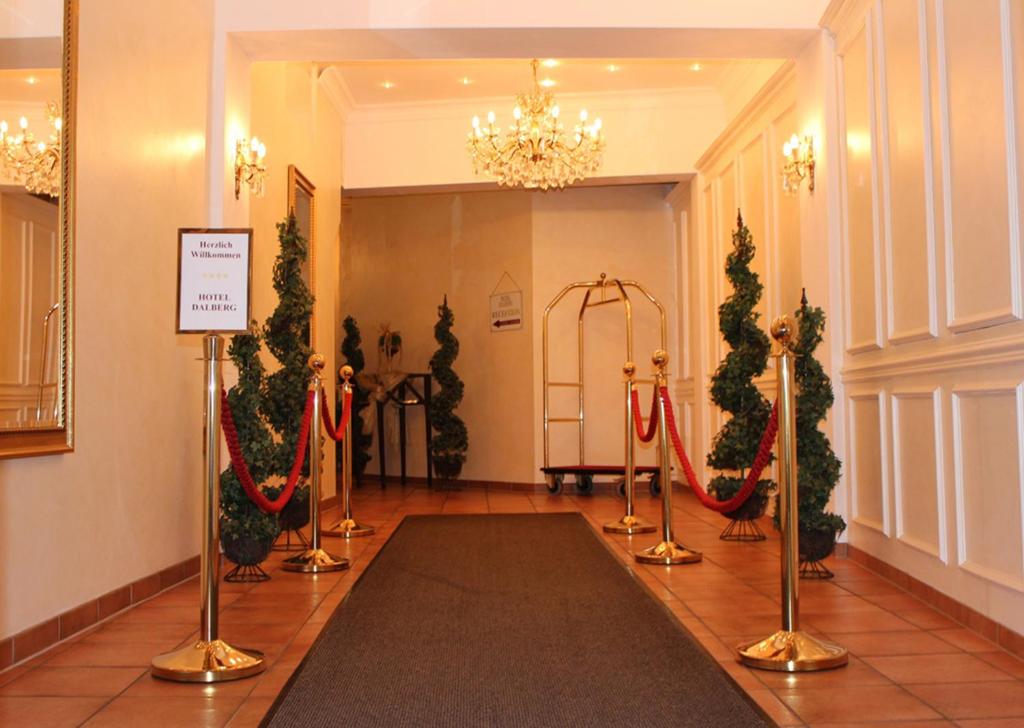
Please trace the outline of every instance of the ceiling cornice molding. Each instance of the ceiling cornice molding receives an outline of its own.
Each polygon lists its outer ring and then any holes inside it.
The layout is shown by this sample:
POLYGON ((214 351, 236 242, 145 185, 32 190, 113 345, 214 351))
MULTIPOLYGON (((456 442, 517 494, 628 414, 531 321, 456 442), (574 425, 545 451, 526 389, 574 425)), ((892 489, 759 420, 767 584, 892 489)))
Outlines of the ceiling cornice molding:
POLYGON ((729 148, 732 143, 748 129, 753 121, 778 100, 781 95, 786 93, 795 94, 795 62, 791 60, 785 63, 765 84, 743 108, 708 148, 698 160, 695 167, 698 171, 704 173, 718 162, 721 154, 729 148))
MULTIPOLYGON (((566 93, 556 93, 556 99, 561 107, 571 114, 574 106, 595 110, 634 109, 685 109, 718 108, 723 104, 720 93, 714 87, 688 87, 669 89, 566 93)), ((349 123, 373 123, 430 119, 466 118, 467 123, 474 115, 483 116, 489 110, 494 110, 499 116, 499 126, 503 114, 511 118, 511 110, 515 103, 514 94, 503 96, 481 97, 467 99, 364 105, 353 106, 348 115, 349 123)))
POLYGON ((665 202, 672 207, 674 211, 678 212, 688 207, 690 198, 690 179, 686 179, 675 184, 665 196, 665 202))
POLYGON ((326 66, 319 71, 317 80, 333 107, 337 110, 343 121, 347 120, 356 106, 350 91, 339 71, 335 66, 326 66))
POLYGON ((832 35, 837 37, 854 24, 859 22, 873 4, 874 0, 832 0, 819 21, 819 26, 829 31, 832 35))

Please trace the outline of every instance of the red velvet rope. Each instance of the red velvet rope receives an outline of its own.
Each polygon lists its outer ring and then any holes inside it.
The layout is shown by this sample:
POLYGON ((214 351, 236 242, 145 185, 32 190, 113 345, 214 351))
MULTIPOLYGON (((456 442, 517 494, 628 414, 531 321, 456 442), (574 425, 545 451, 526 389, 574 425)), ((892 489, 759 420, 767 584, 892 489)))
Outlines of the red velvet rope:
POLYGON ((327 396, 325 391, 321 389, 322 397, 322 402, 321 413, 326 433, 330 438, 336 442, 340 442, 344 439, 346 430, 351 417, 352 395, 351 391, 345 392, 343 399, 343 407, 341 420, 337 427, 334 426, 333 419, 329 412, 327 396))
POLYGON ((657 429, 658 418, 657 389, 656 386, 652 391, 652 400, 651 411, 646 432, 644 431, 643 420, 640 412, 639 397, 637 389, 633 388, 631 392, 632 404, 632 409, 635 422, 635 428, 638 439, 642 442, 650 442, 655 436, 657 429))
POLYGON ((676 425, 667 387, 661 387, 661 394, 664 405, 666 422, 673 445, 689 485, 703 506, 720 513, 731 512, 743 505, 754 491, 764 469, 770 461, 778 426, 778 402, 774 404, 764 433, 760 442, 758 452, 740 490, 731 498, 725 501, 719 501, 705 491, 698 481, 684 449, 676 425))
POLYGON ((300 428, 295 459, 284 488, 275 500, 268 499, 253 480, 242 452, 226 392, 222 388, 221 399, 222 407, 221 422, 230 455, 233 470, 250 500, 265 513, 278 513, 288 504, 298 482, 305 459, 315 393, 312 389, 308 392, 300 428))

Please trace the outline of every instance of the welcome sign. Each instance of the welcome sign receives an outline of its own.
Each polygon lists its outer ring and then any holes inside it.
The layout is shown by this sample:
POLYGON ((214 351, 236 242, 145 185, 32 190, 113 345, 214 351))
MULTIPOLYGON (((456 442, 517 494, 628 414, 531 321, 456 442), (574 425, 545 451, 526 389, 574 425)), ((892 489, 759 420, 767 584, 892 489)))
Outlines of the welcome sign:
POLYGON ((250 319, 251 291, 252 229, 179 229, 178 242, 178 280, 177 333, 219 332, 234 333, 247 331, 250 319))

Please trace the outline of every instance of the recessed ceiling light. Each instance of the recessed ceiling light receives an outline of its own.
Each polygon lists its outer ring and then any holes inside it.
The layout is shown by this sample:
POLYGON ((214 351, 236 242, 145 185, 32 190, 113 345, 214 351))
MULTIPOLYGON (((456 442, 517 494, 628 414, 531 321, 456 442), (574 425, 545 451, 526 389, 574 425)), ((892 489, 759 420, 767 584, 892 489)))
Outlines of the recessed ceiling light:
POLYGON ((38 82, 37 81, 36 77, 32 76, 29 76, 26 80, 26 82, 30 85, 34 85, 38 82))
POLYGON ((561 63, 555 59, 546 59, 540 64, 544 67, 549 68, 557 67, 561 63))
POLYGON ((460 79, 460 83, 465 86, 471 85, 474 81, 468 77, 463 77, 460 79))
POLYGON ((557 82, 552 79, 548 78, 545 78, 539 81, 539 83, 542 87, 549 88, 555 86, 557 82))
POLYGON ((693 71, 698 72, 696 71, 701 71, 703 67, 698 61, 690 65, 690 70, 693 71))
POLYGON ((613 73, 618 71, 621 70, 621 66, 614 64, 609 64, 606 66, 606 70, 613 73))
POLYGON ((384 81, 381 85, 383 88, 388 90, 394 87, 395 85, 393 82, 389 81, 384 81))

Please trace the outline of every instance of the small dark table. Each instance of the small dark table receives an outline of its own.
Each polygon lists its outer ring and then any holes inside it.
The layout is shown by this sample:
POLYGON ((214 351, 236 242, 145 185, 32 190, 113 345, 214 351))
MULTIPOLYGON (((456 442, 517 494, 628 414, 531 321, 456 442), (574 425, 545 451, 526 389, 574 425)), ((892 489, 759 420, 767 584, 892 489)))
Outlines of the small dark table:
MULTIPOLYGON (((428 487, 432 487, 432 461, 430 449, 431 433, 431 407, 432 375, 428 373, 411 373, 389 393, 389 399, 397 405, 399 417, 400 459, 400 481, 403 487, 406 483, 406 411, 408 407, 420 406, 424 408, 425 435, 426 473, 428 487)), ((378 401, 376 405, 377 409, 377 432, 380 486, 386 488, 386 451, 384 418, 385 414, 385 403, 378 401)))

